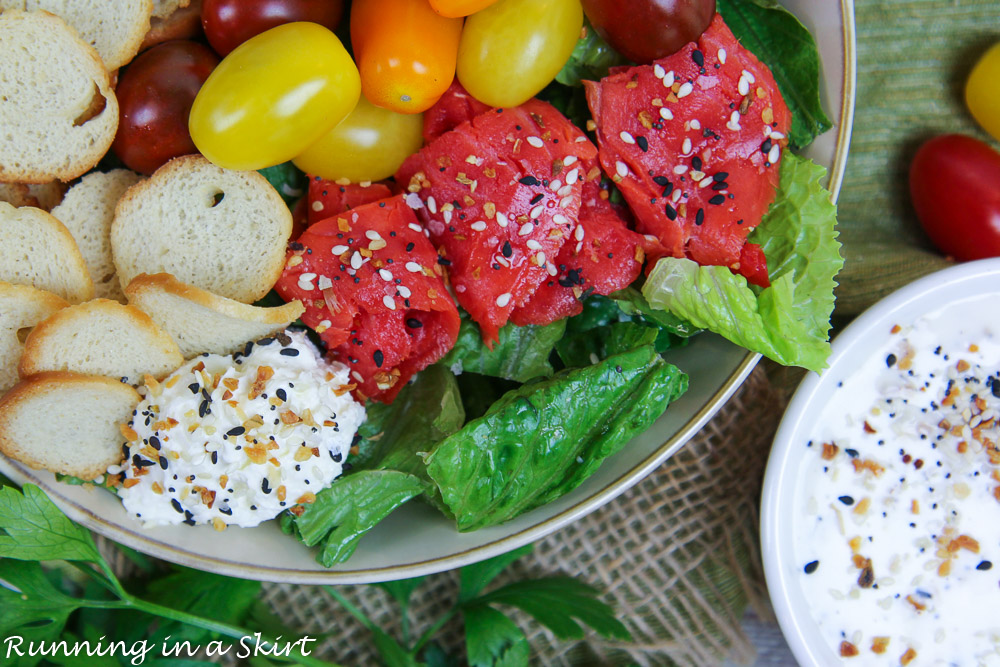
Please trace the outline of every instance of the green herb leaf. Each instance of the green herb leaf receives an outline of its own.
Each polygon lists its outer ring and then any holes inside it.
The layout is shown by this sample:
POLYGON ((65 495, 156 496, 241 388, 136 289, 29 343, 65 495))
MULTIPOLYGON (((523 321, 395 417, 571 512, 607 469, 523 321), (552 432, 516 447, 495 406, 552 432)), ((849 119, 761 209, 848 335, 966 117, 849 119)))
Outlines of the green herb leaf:
POLYGON ((631 64, 630 61, 616 51, 602 39, 585 18, 583 35, 578 41, 569 59, 555 78, 558 83, 568 86, 582 86, 583 79, 596 81, 606 76, 611 67, 631 64))
POLYGON ((384 667, 421 667, 419 662, 405 649, 394 639, 382 630, 376 627, 372 627, 374 644, 376 648, 383 660, 384 667))
POLYGON ((596 328, 583 333, 566 336, 557 345, 557 352, 567 367, 579 367, 591 365, 616 354, 620 354, 645 345, 654 345, 658 334, 658 329, 633 323, 622 322, 596 328))
POLYGON ((532 552, 533 548, 532 543, 519 548, 482 561, 465 566, 460 569, 460 586, 459 603, 465 603, 474 598, 484 589, 504 570, 516 560, 532 552))
POLYGON ((820 58, 815 41, 810 33, 795 16, 774 2, 762 0, 717 0, 717 9, 739 41, 771 69, 782 95, 792 114, 792 124, 789 138, 792 146, 798 148, 804 147, 833 126, 821 106, 819 91, 820 58))
POLYGON ((750 239, 762 246, 767 260, 772 285, 758 293, 745 280, 725 267, 700 266, 688 259, 666 258, 659 260, 642 290, 651 305, 671 312, 699 326, 709 329, 748 349, 761 353, 782 364, 799 366, 818 371, 825 367, 830 348, 828 340, 829 320, 833 307, 834 278, 842 266, 835 228, 836 210, 821 182, 826 170, 787 151, 782 158, 780 182, 776 200, 750 239))
POLYGON ((419 577, 383 582, 377 582, 375 585, 384 590, 399 604, 405 614, 408 608, 412 594, 423 582, 427 576, 421 576, 419 577))
POLYGON ((103 561, 89 532, 68 519, 36 485, 26 484, 22 491, 12 487, 0 487, 0 528, 7 534, 0 536, 0 557, 24 560, 61 560, 99 562, 103 561))
POLYGON ((461 667, 461 664, 457 658, 446 653, 439 643, 435 641, 430 641, 425 647, 421 655, 421 658, 427 667, 461 667))
POLYGON ((454 377, 458 385, 467 421, 483 416, 496 401, 509 391, 517 388, 521 384, 513 381, 482 375, 475 373, 464 372, 460 375, 454 377))
POLYGON ((461 532, 500 523, 564 495, 589 477, 604 459, 618 451, 630 438, 646 429, 687 386, 687 376, 664 362, 649 345, 586 368, 565 371, 549 379, 523 386, 505 395, 482 417, 471 422, 437 446, 426 459, 430 476, 438 487, 461 532))
POLYGON ((463 610, 468 661, 471 667, 526 667, 529 663, 531 648, 522 630, 512 621, 502 613, 484 604, 466 606, 463 610))
POLYGON ((322 545, 317 560, 327 568, 342 562, 352 555, 359 541, 367 532, 396 508, 424 490, 426 484, 415 476, 392 470, 364 470, 338 479, 329 487, 318 493, 315 502, 306 505, 302 515, 292 519, 301 540, 308 546, 322 545))
POLYGON ((564 320, 544 326, 530 325, 522 328, 509 323, 499 330, 499 340, 490 351, 483 342, 478 326, 464 314, 458 339, 453 349, 438 363, 452 369, 455 374, 467 371, 524 383, 534 378, 551 376, 554 370, 549 362, 549 357, 555 344, 563 335, 566 325, 564 320))
POLYGON ((408 473, 427 480, 425 465, 416 452, 429 450, 433 445, 461 428, 465 419, 461 396, 454 375, 444 367, 436 364, 419 373, 414 381, 402 389, 393 404, 371 403, 367 406, 367 416, 359 431, 361 438, 359 443, 360 455, 350 459, 355 468, 389 469, 408 473))
MULTIPOLYGON (((17 635, 22 637, 25 650, 30 642, 54 641, 59 638, 71 613, 78 608, 79 602, 56 589, 47 578, 40 564, 35 562, 6 559, 0 559, 0 639, 17 635)), ((41 662, 42 656, 14 657, 13 665, 17 667, 27 667, 41 662)))
POLYGON ((307 193, 308 181, 307 176, 291 162, 284 163, 258 170, 275 189, 289 207, 293 207, 298 200, 307 193))
MULTIPOLYGON (((51 655, 46 657, 46 662, 65 667, 119 667, 127 662, 128 658, 114 657, 110 655, 87 655, 85 651, 81 651, 79 655, 51 655)), ((68 647, 72 647, 83 641, 88 641, 95 647, 101 640, 102 635, 104 635, 104 641, 107 642, 107 636, 96 628, 88 625, 85 629, 83 638, 69 632, 64 632, 59 639, 67 642, 68 647)), ((154 660, 148 660, 142 665, 152 665, 154 660)))
MULTIPOLYGON (((233 578, 202 571, 176 566, 176 570, 168 575, 151 581, 146 592, 149 601, 180 611, 229 624, 241 624, 248 615, 261 588, 261 582, 233 578)), ((165 622, 154 636, 158 639, 170 634, 174 640, 187 640, 195 644, 205 641, 211 634, 207 631, 177 622, 165 622)))
POLYGON ((599 591, 584 583, 569 577, 553 577, 544 579, 520 581, 505 586, 478 599, 480 603, 506 604, 514 606, 531 615, 540 623, 548 628, 560 639, 578 639, 583 637, 583 630, 579 623, 587 625, 604 637, 625 640, 631 640, 630 632, 617 618, 613 608, 598 599, 599 591))

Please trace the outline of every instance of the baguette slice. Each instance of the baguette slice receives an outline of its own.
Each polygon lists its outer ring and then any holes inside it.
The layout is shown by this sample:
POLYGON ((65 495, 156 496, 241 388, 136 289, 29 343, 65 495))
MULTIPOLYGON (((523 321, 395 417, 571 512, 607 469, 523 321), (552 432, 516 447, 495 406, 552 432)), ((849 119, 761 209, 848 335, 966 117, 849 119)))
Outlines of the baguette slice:
POLYGON ((185 8, 190 4, 191 0, 153 0, 153 16, 157 18, 165 18, 179 10, 185 8))
POLYGON ((190 39, 198 36, 202 29, 201 15, 202 9, 202 0, 195 0, 186 6, 182 4, 172 8, 166 5, 177 5, 177 2, 167 3, 156 0, 149 30, 146 34, 140 47, 140 52, 160 43, 174 39, 190 39))
POLYGON ((218 296, 181 282, 169 274, 143 275, 135 278, 125 290, 129 303, 145 311, 159 326, 170 334, 178 344, 185 360, 203 353, 230 354, 242 348, 246 343, 282 331, 305 311, 300 301, 289 302, 280 307, 266 308, 252 306, 218 296))
POLYGON ((50 214, 32 207, 15 208, 5 202, 0 202, 0 280, 16 284, 29 285, 52 292, 72 303, 78 303, 92 298, 94 288, 83 258, 72 236, 65 226, 50 214))
POLYGON ((52 210, 52 215, 61 221, 72 234, 83 257, 94 285, 95 296, 124 302, 125 298, 115 270, 111 249, 110 231, 116 205, 127 189, 141 180, 141 176, 125 169, 118 169, 107 173, 95 172, 88 174, 68 191, 62 203, 52 210))
POLYGON ((110 85, 108 72, 96 51, 88 44, 62 19, 44 11, 30 12, 7 10, 0 13, 0 94, 3 98, 0 111, 0 182, 46 183, 56 179, 68 181, 88 172, 106 153, 114 140, 119 118, 118 102, 110 85))
POLYGON ((16 9, 28 11, 42 10, 56 15, 63 19, 79 33, 80 37, 97 51, 109 72, 126 64, 135 56, 146 33, 149 29, 153 6, 152 0, 0 0, 0 9, 16 9))
POLYGON ((64 372, 48 372, 29 377, 18 384, 0 400, 0 452, 35 469, 42 469, 90 480, 104 474, 108 467, 122 460, 122 445, 125 441, 119 426, 126 422, 141 396, 131 386, 109 378, 64 372))
POLYGON ((25 285, 16 285, 0 281, 0 395, 15 385, 18 379, 18 362, 24 348, 23 331, 37 324, 59 310, 68 306, 67 302, 54 294, 25 285))
POLYGON ((60 203, 67 189, 65 185, 59 181, 53 181, 48 183, 38 184, 10 183, 0 183, 0 201, 5 201, 16 207, 29 206, 39 208, 46 211, 50 211, 60 203))
POLYGON ((19 367, 19 374, 23 377, 46 371, 68 371, 112 377, 136 386, 146 373, 160 379, 183 364, 183 358, 175 341, 138 308, 105 299, 98 299, 60 310, 36 326, 27 338, 19 367))
POLYGON ((292 223, 290 211, 273 187, 259 173, 228 170, 215 166, 199 154, 174 159, 156 171, 152 176, 129 189, 117 206, 111 231, 111 243, 115 265, 123 288, 138 274, 170 273, 181 281, 215 294, 246 303, 256 301, 268 293, 281 274, 292 223))

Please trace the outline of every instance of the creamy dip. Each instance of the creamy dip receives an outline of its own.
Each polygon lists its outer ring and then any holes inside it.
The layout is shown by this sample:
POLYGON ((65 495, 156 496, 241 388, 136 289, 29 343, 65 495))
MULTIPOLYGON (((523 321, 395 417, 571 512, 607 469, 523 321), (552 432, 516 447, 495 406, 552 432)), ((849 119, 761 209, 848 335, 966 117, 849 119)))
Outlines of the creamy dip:
POLYGON ((326 362, 302 332, 288 332, 247 344, 242 353, 228 356, 206 354, 191 360, 160 383, 150 379, 142 390, 145 396, 122 431, 127 441, 122 450, 127 460, 107 472, 122 476, 119 493, 126 509, 148 526, 185 523, 189 525, 208 523, 220 530, 229 525, 254 526, 298 504, 312 503, 318 493, 341 474, 356 430, 365 418, 364 408, 350 396, 349 370, 344 364, 326 362))
POLYGON ((812 429, 796 489, 793 557, 799 569, 799 583, 827 645, 849 665, 1000 665, 1000 428, 1000 322, 994 296, 962 300, 913 322, 900 322, 885 334, 887 340, 876 353, 839 385, 812 429))

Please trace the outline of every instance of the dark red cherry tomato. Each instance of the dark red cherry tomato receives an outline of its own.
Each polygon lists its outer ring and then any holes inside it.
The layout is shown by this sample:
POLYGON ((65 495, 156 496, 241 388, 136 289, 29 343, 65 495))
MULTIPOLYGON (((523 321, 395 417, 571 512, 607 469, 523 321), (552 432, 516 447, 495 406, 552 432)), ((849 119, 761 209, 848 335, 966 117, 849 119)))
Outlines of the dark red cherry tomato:
POLYGON ((340 21, 343 10, 343 0, 204 0, 202 12, 202 23, 205 34, 213 49, 223 57, 246 40, 269 29, 285 23, 304 21, 317 23, 335 31, 340 21))
POLYGON ((645 64, 674 53, 690 42, 696 40, 707 28, 716 13, 716 0, 582 0, 584 11, 599 35, 618 51, 636 63, 645 64))
POLYGON ((921 224, 933 242, 940 250, 957 260, 964 261, 1000 256, 1000 154, 981 141, 963 135, 945 135, 930 140, 919 149, 911 165, 910 176, 911 197, 921 224))
POLYGON ((198 152, 188 132, 188 118, 193 100, 209 75, 219 62, 219 58, 208 48, 199 43, 183 40, 164 42, 146 51, 133 60, 120 77, 116 92, 120 108, 120 121, 113 147, 115 154, 132 170, 149 174, 170 159, 182 155, 198 152))

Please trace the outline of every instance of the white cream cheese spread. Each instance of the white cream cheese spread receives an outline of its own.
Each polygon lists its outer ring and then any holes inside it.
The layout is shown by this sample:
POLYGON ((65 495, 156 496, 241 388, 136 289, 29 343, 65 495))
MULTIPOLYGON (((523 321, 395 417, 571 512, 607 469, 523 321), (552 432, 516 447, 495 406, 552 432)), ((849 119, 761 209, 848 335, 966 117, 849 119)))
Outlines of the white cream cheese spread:
POLYGON ((149 526, 184 523, 192 525, 209 523, 220 530, 231 524, 250 528, 297 504, 313 502, 316 494, 340 475, 358 426, 365 420, 364 408, 349 395, 349 370, 344 364, 327 362, 303 333, 291 331, 257 341, 233 356, 203 355, 191 360, 161 382, 147 379, 143 398, 123 428, 125 461, 107 472, 123 476, 119 492, 126 509, 149 526))

